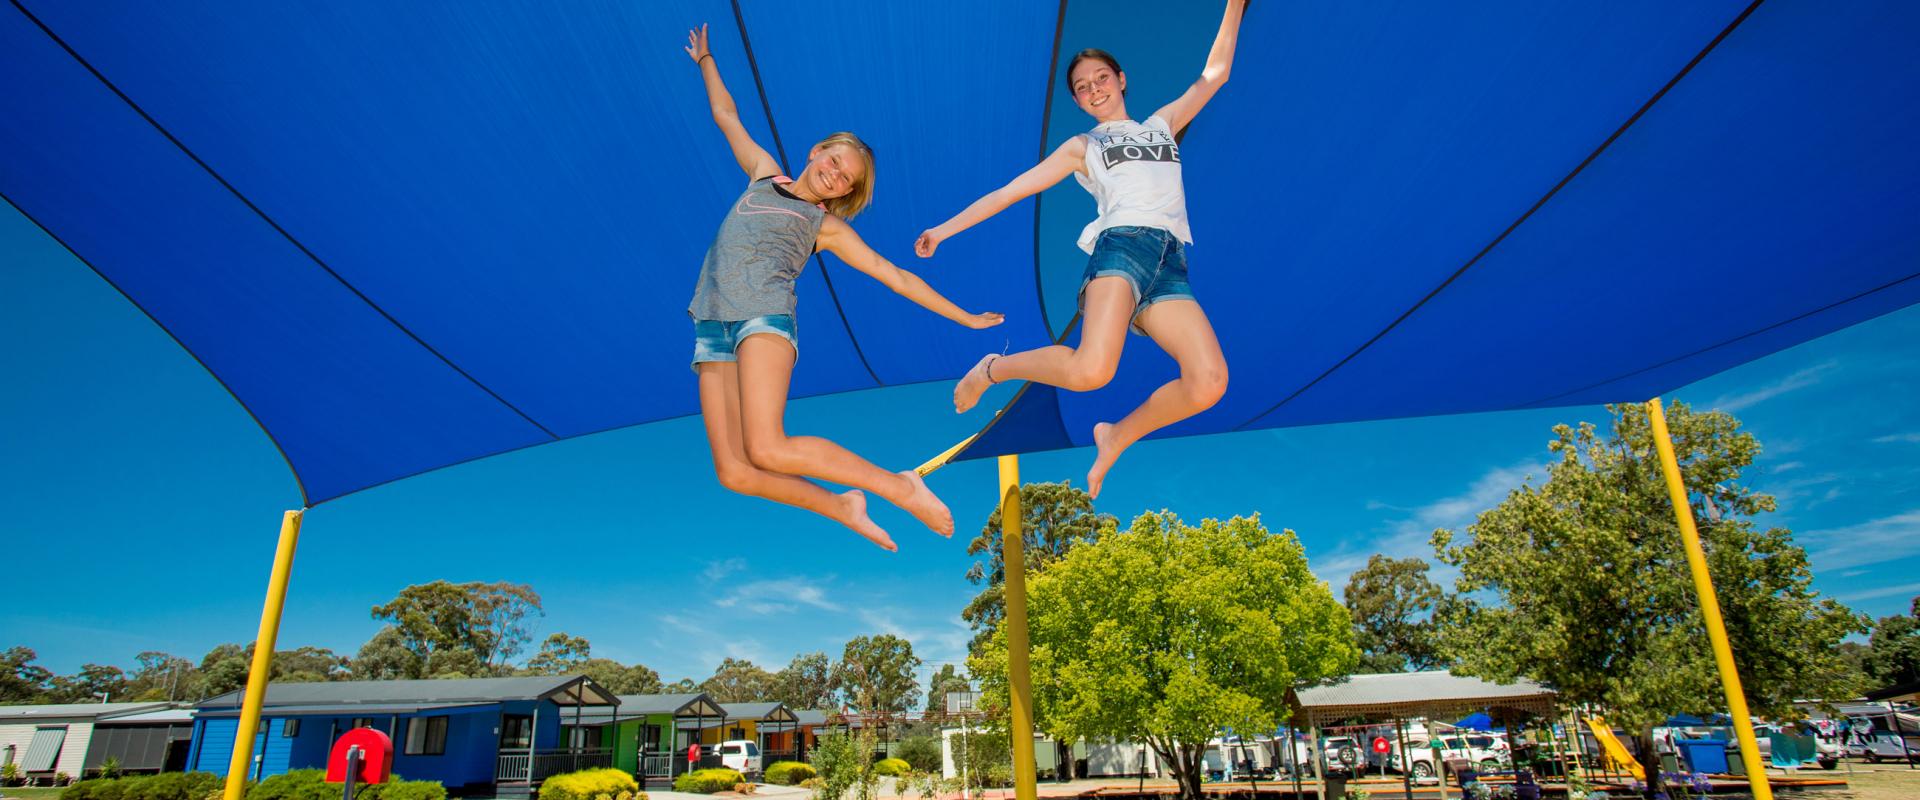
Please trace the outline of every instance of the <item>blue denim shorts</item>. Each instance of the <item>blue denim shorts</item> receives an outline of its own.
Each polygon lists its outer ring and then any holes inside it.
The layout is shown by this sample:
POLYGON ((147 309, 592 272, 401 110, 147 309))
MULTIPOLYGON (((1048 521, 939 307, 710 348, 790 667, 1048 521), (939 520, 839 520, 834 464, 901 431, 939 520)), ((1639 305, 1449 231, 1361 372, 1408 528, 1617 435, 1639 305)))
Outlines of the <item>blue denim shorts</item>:
POLYGON ((797 328, 794 315, 781 314, 762 316, 742 321, 694 320, 695 335, 693 365, 714 362, 737 362, 737 358, 736 346, 749 335, 767 333, 778 335, 792 345, 798 355, 797 328))
POLYGON ((1136 333, 1146 334, 1137 324, 1140 313, 1155 303, 1178 299, 1193 300, 1183 243, 1169 231, 1158 228, 1131 226, 1117 226, 1101 231, 1089 260, 1080 289, 1078 302, 1083 312, 1085 287, 1097 277, 1116 276, 1126 278, 1132 287, 1135 303, 1131 327, 1136 333))

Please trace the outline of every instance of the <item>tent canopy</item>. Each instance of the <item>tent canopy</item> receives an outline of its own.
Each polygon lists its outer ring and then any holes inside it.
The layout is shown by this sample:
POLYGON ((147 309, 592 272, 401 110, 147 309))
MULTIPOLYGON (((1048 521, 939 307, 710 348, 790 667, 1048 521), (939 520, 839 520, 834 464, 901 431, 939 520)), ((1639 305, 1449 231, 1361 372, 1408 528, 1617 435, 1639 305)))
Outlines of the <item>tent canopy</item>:
MULTIPOLYGON (((1069 335, 1082 256, 1071 241, 1092 205, 1071 181, 946 243, 931 262, 911 257, 913 236, 1014 176, 1089 122, 1059 87, 1067 55, 1087 45, 1113 50, 1129 74, 1129 111, 1142 118, 1194 79, 1219 18, 1216 4, 709 0, 573 3, 65 3, 17 0, 1 13, 0 193, 146 312, 225 385, 283 451, 311 504, 442 466, 553 440, 696 413, 685 300, 714 227, 744 181, 708 116, 699 78, 680 47, 687 27, 709 21, 717 60, 752 134, 797 174, 810 143, 835 130, 856 130, 879 152, 877 204, 854 223, 868 241, 969 309, 1006 312, 1005 326, 972 332, 933 317, 827 256, 801 278, 799 397, 955 378, 983 352, 1034 347, 1069 335)), ((1188 131, 1181 150, 1194 233, 1192 278, 1233 366, 1229 393, 1217 408, 1162 432, 1170 436, 1371 419, 1637 400, 1920 300, 1919 60, 1920 5, 1898 2, 1511 3, 1473 5, 1257 4, 1247 16, 1231 81, 1188 131)), ((1136 339, 1110 387, 1083 395, 1029 388, 961 458, 1086 445, 1093 422, 1116 418, 1174 372, 1167 357, 1136 339)))

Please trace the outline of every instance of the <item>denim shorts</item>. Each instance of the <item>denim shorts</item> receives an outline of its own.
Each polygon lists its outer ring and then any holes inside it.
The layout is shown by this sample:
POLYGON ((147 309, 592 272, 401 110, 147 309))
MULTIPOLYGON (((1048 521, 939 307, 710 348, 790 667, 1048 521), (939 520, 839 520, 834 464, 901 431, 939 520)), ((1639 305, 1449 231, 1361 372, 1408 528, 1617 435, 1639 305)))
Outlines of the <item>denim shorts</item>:
POLYGON ((1133 291, 1135 307, 1130 326, 1137 333, 1146 334, 1136 323, 1141 312, 1156 303, 1178 299, 1193 300, 1183 243, 1169 231, 1159 228, 1132 226, 1117 226, 1101 231, 1085 271, 1079 294, 1079 307, 1083 311, 1086 286, 1098 277, 1119 276, 1127 279, 1133 291))
POLYGON ((798 355, 797 328, 794 315, 781 314, 762 316, 740 321, 694 320, 695 339, 693 365, 703 363, 737 361, 736 346, 751 334, 768 333, 780 336, 793 346, 798 355))

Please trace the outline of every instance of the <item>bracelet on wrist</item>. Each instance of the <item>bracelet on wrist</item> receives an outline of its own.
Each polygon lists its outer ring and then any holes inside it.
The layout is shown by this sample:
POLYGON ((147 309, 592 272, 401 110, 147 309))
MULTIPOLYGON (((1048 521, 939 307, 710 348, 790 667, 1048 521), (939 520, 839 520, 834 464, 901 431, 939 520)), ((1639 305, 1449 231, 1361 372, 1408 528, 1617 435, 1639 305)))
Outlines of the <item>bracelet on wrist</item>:
MULTIPOLYGON (((706 54, 702 54, 696 61, 696 65, 699 65, 700 61, 713 58, 711 52, 706 54)), ((717 60, 716 65, 717 67, 717 60)))

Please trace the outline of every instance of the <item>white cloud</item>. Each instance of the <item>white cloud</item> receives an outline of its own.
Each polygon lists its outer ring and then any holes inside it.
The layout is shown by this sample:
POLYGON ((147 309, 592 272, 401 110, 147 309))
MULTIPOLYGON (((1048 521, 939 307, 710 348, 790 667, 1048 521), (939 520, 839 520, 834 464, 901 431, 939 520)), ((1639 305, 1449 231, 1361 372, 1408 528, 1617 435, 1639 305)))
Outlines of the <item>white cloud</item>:
POLYGON ((1805 466, 1804 462, 1798 461, 1789 461, 1772 467, 1771 472, 1778 474, 1802 468, 1805 466))
POLYGON ((1920 432, 1908 432, 1910 433, 1893 434, 1877 437, 1872 440, 1875 443, 1913 443, 1920 444, 1920 432))
POLYGON ((829 611, 839 611, 843 607, 829 599, 828 593, 820 584, 826 582, 800 577, 790 577, 777 579, 754 581, 735 587, 732 592, 715 602, 716 607, 735 608, 757 614, 795 610, 797 604, 829 611))
MULTIPOLYGON (((1315 574, 1327 581, 1338 595, 1350 575, 1362 567, 1376 553, 1397 558, 1417 556, 1431 563, 1434 559, 1430 541, 1431 533, 1438 528, 1458 530, 1474 521, 1480 513, 1495 506, 1530 478, 1545 478, 1547 465, 1536 461, 1517 465, 1492 469, 1479 477, 1462 493, 1409 509, 1406 517, 1391 522, 1383 534, 1340 546, 1316 558, 1313 564, 1315 574)), ((1429 577, 1444 585, 1452 580, 1452 569, 1436 564, 1429 577)), ((1379 508, 1394 508, 1386 503, 1379 503, 1379 508)))
POLYGON ((1789 392, 1817 384, 1825 375, 1838 367, 1838 362, 1831 360, 1795 372, 1774 382, 1750 391, 1721 397, 1708 404, 1709 408, 1730 412, 1736 412, 1789 392))
POLYGON ((1883 587, 1838 595, 1833 598, 1843 603, 1852 603, 1865 600, 1891 596, 1909 596, 1920 595, 1920 583, 1908 583, 1899 585, 1883 587))
POLYGON ((709 562, 704 569, 702 574, 709 582, 716 582, 731 574, 744 570, 747 565, 744 559, 738 558, 730 558, 722 561, 709 562))
POLYGON ((1806 544, 1813 567, 1820 571, 1839 571, 1854 567, 1871 566, 1920 555, 1920 509, 1914 509, 1899 514, 1849 526, 1807 532, 1798 537, 1806 544))

